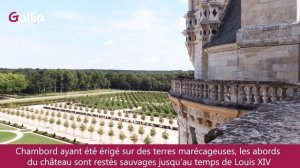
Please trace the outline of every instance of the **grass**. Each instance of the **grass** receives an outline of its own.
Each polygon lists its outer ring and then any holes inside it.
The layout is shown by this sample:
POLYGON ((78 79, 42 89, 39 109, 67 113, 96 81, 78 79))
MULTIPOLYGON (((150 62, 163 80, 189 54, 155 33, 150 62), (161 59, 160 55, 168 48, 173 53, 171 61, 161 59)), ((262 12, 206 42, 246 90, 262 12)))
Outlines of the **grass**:
POLYGON ((0 132, 0 143, 5 142, 14 138, 17 136, 15 133, 7 132, 0 132))
POLYGON ((0 130, 16 130, 16 129, 2 124, 0 124, 0 130))
POLYGON ((56 140, 45 137, 32 133, 24 133, 24 136, 20 139, 11 143, 12 144, 65 144, 65 143, 58 141, 56 141, 56 140))

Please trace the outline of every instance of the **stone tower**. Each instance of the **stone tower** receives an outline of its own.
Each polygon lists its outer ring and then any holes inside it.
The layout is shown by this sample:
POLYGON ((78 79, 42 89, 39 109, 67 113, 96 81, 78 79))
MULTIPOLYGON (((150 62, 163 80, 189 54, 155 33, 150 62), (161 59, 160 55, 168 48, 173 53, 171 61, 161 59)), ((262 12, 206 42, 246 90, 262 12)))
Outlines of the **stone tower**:
POLYGON ((211 41, 211 40, 217 33, 218 29, 222 23, 221 20, 223 19, 226 8, 227 8, 228 0, 188 0, 188 11, 185 16, 186 20, 186 28, 183 33, 186 37, 186 45, 189 54, 190 60, 195 68, 195 76, 198 80, 198 78, 207 78, 207 67, 203 66, 203 65, 207 64, 207 60, 202 51, 202 47, 206 44, 211 41))
POLYGON ((293 95, 298 86, 294 84, 300 82, 300 0, 188 0, 188 11, 185 16, 186 20, 186 29, 182 32, 186 37, 186 46, 188 50, 189 57, 195 69, 195 79, 176 78, 172 80, 172 88, 170 92, 170 97, 173 103, 174 108, 178 114, 179 138, 179 143, 184 144, 197 144, 205 142, 204 137, 210 130, 232 121, 234 119, 242 116, 251 110, 261 105, 282 100, 289 95, 293 95))
POLYGON ((186 46, 188 50, 190 60, 195 68, 195 78, 209 80, 244 80, 253 81, 258 79, 261 81, 274 81, 299 82, 299 57, 298 59, 299 51, 299 32, 298 24, 300 17, 300 0, 202 0, 189 0, 188 12, 185 16, 186 20, 186 28, 183 33, 186 37, 186 46), (280 61, 286 57, 289 61, 280 61), (230 46, 223 46, 227 44, 234 44, 230 46), (263 46, 268 48, 254 48, 263 46), (250 58, 248 54, 256 56, 250 58), (216 51, 217 46, 222 46, 216 51), (280 58, 275 58, 278 53, 280 58), (293 72, 289 69, 293 66, 293 72), (217 57, 223 57, 219 60, 217 57), (220 62, 223 58, 223 64, 220 62))

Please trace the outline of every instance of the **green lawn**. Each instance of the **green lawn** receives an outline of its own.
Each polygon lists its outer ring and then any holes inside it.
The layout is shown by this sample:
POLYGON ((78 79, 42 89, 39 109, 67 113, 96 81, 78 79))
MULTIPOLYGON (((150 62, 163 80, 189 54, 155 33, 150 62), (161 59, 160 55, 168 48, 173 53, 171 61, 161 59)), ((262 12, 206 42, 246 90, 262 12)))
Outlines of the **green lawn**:
POLYGON ((0 123, 0 130, 16 130, 16 129, 5 125, 0 123))
POLYGON ((0 143, 5 142, 14 138, 17 136, 15 133, 7 132, 0 132, 0 143))
POLYGON ((12 144, 65 144, 62 142, 58 141, 45 137, 35 134, 31 133, 24 133, 24 136, 20 139, 11 143, 12 144))

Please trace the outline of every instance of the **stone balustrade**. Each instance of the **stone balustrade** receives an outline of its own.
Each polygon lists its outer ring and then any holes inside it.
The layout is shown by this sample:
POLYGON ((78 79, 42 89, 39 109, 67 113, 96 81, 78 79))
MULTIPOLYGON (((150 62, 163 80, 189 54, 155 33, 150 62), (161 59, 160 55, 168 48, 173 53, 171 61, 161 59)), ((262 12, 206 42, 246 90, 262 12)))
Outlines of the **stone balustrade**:
POLYGON ((291 84, 280 82, 260 82, 238 81, 208 81, 189 79, 172 79, 172 88, 169 94, 174 97, 179 98, 200 102, 205 104, 222 105, 229 105, 254 106, 271 102, 281 101, 288 96, 292 96, 299 89, 298 85, 291 84))

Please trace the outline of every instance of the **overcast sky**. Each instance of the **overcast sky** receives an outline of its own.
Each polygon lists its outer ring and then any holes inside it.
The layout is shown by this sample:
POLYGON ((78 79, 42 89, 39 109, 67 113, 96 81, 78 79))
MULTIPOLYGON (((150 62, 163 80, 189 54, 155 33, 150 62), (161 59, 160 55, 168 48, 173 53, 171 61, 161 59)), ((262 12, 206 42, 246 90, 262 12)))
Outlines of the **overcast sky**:
POLYGON ((80 0, 28 0, 24 1, 16 0, 1 0, 0 5, 0 68, 59 68, 82 69, 110 69, 133 70, 189 70, 193 69, 188 57, 186 49, 184 45, 185 38, 181 33, 185 26, 185 21, 183 17, 187 8, 187 4, 185 0, 80 0), (23 15, 29 12, 35 12, 44 16, 46 22, 40 23, 11 23, 8 19, 8 15, 15 10, 19 15, 23 15))

